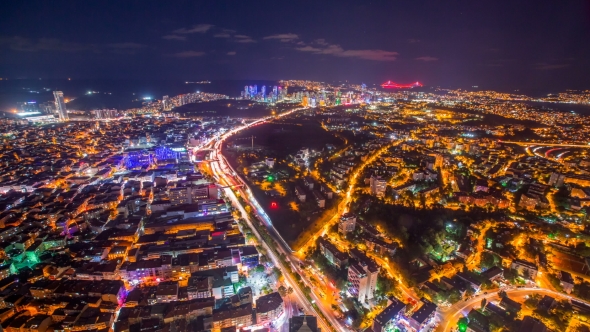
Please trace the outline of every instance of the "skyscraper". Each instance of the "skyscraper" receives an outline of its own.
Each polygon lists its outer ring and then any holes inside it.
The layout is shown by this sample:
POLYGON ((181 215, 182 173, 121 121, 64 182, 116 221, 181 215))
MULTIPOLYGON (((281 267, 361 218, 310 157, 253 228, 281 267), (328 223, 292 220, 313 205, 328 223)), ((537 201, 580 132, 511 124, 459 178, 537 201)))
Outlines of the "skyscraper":
POLYGON ((64 101, 63 92, 61 91, 53 91, 54 96, 55 100, 56 109, 58 113, 60 122, 61 121, 67 121, 69 118, 66 110, 66 106, 64 101))
POLYGON ((166 111, 170 110, 171 108, 171 104, 168 95, 164 95, 162 100, 163 110, 166 111))

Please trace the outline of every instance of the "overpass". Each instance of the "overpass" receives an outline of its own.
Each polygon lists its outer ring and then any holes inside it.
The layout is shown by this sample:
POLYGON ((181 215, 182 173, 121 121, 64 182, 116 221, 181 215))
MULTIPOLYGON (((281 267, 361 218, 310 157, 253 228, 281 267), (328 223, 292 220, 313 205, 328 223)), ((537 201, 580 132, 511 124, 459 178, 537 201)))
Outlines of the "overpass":
POLYGON ((528 142, 514 141, 506 141, 500 140, 497 142, 502 143, 515 144, 519 145, 536 146, 550 146, 569 147, 586 148, 590 148, 590 142, 586 145, 576 144, 572 144, 552 143, 528 142))

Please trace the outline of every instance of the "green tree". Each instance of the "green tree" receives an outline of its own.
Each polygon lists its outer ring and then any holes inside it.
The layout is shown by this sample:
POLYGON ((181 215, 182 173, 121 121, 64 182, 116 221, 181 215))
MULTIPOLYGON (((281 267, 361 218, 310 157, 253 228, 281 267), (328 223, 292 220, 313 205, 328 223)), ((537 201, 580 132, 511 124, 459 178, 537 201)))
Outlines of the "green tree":
POLYGON ((266 270, 265 269, 264 265, 260 264, 256 266, 254 270, 257 273, 262 273, 266 270))
POLYGON ((518 271, 514 269, 505 269, 503 273, 505 279, 509 281, 512 285, 513 284, 516 282, 516 278, 518 278, 518 271))
POLYGON ((284 297, 288 295, 288 292, 286 288, 282 285, 278 288, 278 291, 281 297, 284 297))
POLYGON ((484 250, 481 254, 480 267, 483 268, 488 269, 494 266, 501 266, 501 261, 502 263, 501 257, 500 257, 496 254, 485 251, 484 250))
POLYGON ((280 269, 276 266, 272 268, 272 271, 275 276, 277 280, 281 278, 282 277, 282 273, 280 269))

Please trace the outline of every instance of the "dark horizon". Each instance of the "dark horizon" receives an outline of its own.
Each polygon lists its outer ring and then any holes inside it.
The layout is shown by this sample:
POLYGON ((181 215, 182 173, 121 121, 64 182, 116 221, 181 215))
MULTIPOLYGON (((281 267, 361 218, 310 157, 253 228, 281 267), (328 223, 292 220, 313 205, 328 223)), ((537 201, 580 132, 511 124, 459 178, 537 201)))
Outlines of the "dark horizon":
POLYGON ((401 83, 420 81, 427 86, 462 87, 478 86, 504 90, 523 89, 557 90, 590 88, 590 49, 590 1, 578 1, 552 3, 495 1, 479 3, 462 1, 451 4, 428 1, 393 3, 386 1, 363 2, 353 1, 303 1, 295 3, 262 1, 252 2, 219 1, 206 3, 185 1, 167 2, 101 2, 31 1, 3 3, 0 19, 0 77, 11 79, 123 79, 176 80, 204 79, 209 80, 266 80, 295 79, 378 83, 390 80, 401 83))

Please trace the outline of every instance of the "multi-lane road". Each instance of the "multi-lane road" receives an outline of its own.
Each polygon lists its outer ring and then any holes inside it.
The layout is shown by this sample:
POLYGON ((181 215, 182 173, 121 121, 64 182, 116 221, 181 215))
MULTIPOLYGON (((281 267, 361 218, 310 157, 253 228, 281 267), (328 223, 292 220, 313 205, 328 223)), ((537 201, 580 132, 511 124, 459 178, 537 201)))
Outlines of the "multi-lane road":
MULTIPOLYGON (((273 117, 263 118, 231 130, 222 135, 217 139, 204 146, 204 148, 212 149, 212 159, 218 161, 210 164, 211 170, 218 183, 224 186, 224 193, 238 210, 267 253, 270 259, 281 271, 285 279, 286 287, 292 287, 294 291, 290 297, 293 303, 288 305, 287 315, 294 315, 299 313, 298 308, 303 308, 305 313, 315 315, 323 331, 348 331, 336 318, 330 310, 322 306, 315 293, 311 292, 310 296, 317 305, 326 320, 320 314, 305 295, 286 267, 279 258, 276 252, 285 256, 293 271, 300 274, 299 260, 292 254, 292 250, 272 225, 271 221, 254 197, 247 185, 237 174, 221 153, 223 142, 231 136, 254 126, 265 123, 273 118, 282 117, 305 108, 297 108, 273 117), (274 241, 268 244, 253 224, 261 222, 267 229, 274 241), (253 215, 259 220, 253 220, 247 212, 236 196, 236 191, 252 209, 253 215)), ((313 289, 312 285, 304 280, 307 286, 313 289)), ((274 326, 283 331, 284 327, 274 326)), ((284 318, 283 325, 287 322, 287 317, 284 318)))

